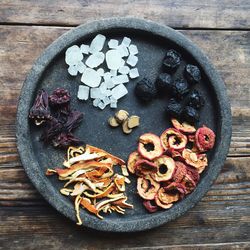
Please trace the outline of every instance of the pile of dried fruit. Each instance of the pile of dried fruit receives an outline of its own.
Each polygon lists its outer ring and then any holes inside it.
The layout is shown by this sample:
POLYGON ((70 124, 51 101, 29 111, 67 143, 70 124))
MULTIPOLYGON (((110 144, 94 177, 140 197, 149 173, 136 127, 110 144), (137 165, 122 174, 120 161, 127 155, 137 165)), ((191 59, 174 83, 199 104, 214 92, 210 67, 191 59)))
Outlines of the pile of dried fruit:
POLYGON ((170 208, 173 204, 194 190, 200 178, 200 174, 208 164, 208 161, 205 152, 213 148, 215 141, 215 135, 212 130, 204 126, 198 129, 186 123, 181 123, 175 119, 171 119, 174 128, 169 128, 163 132, 160 137, 151 133, 143 134, 139 139, 138 150, 130 154, 128 161, 128 168, 130 172, 138 176, 137 183, 137 189, 139 194, 144 200, 143 204, 149 212, 154 212, 161 208, 166 209, 170 208))
POLYGON ((70 108, 70 94, 66 89, 58 88, 53 91, 50 97, 47 92, 43 89, 39 90, 37 96, 33 105, 30 110, 29 118, 32 119, 37 126, 44 124, 43 131, 41 138, 45 143, 51 143, 55 147, 62 148, 66 148, 72 145, 77 145, 83 143, 71 133, 76 129, 80 124, 83 118, 83 114, 78 111, 72 111, 70 108))
POLYGON ((110 117, 108 121, 109 125, 112 127, 117 127, 120 125, 122 125, 122 129, 125 134, 129 134, 131 133, 133 128, 138 127, 140 123, 140 117, 135 115, 129 116, 129 114, 127 111, 123 110, 118 110, 120 111, 116 112, 114 117, 110 117))
POLYGON ((160 73, 158 77, 154 83, 148 79, 144 78, 138 82, 135 88, 135 93, 138 98, 143 101, 147 102, 151 101, 159 95, 168 94, 171 98, 168 103, 166 108, 167 114, 178 119, 182 118, 186 121, 193 123, 199 121, 199 110, 204 106, 205 102, 203 97, 201 93, 197 90, 192 88, 201 81, 201 74, 200 70, 196 65, 188 64, 184 67, 183 77, 173 80, 173 75, 176 71, 182 62, 182 58, 180 54, 172 49, 167 51, 163 61, 163 73, 160 73))
POLYGON ((130 183, 126 169, 125 162, 121 159, 103 150, 87 144, 85 147, 80 147, 76 148, 72 147, 68 147, 67 158, 63 164, 66 168, 63 169, 59 168, 47 170, 46 174, 49 175, 58 174, 59 180, 66 181, 66 182, 60 192, 64 195, 73 197, 74 201, 77 220, 77 224, 81 226, 82 222, 80 216, 80 208, 84 208, 89 212, 97 216, 98 218, 103 219, 103 216, 99 213, 111 213, 114 211, 121 214, 125 214, 125 208, 133 208, 133 205, 126 203, 127 197, 125 194, 125 183, 130 183), (114 172, 114 166, 120 165, 122 170, 122 175, 114 172))

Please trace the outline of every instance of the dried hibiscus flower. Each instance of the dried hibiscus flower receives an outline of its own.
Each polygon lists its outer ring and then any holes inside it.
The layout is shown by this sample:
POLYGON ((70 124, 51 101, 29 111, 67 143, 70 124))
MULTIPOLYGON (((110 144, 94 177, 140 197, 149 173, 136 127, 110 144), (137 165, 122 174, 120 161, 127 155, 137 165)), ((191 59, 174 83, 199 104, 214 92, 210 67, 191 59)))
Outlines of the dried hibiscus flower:
POLYGON ((72 145, 78 145, 82 143, 82 141, 74 136, 72 133, 60 133, 59 135, 55 137, 52 141, 54 147, 65 148, 67 148, 72 145))
POLYGON ((47 120, 51 118, 49 107, 48 97, 48 93, 45 90, 41 89, 38 93, 34 103, 31 109, 30 108, 29 118, 33 119, 36 125, 40 125, 46 121, 47 120))
POLYGON ((59 88, 55 89, 52 93, 53 94, 49 96, 49 101, 52 106, 59 106, 67 104, 70 102, 70 98, 71 98, 69 93, 68 90, 67 90, 63 88, 59 88))
POLYGON ((69 114, 67 122, 64 125, 64 130, 70 132, 76 128, 79 127, 80 123, 81 123, 83 118, 83 114, 81 112, 77 111, 73 111, 69 114))
POLYGON ((61 132, 63 127, 62 123, 59 122, 56 118, 52 117, 52 119, 48 122, 47 123, 46 127, 43 133, 42 134, 41 138, 44 142, 48 143, 56 136, 61 132))
POLYGON ((45 142, 47 143, 52 142, 53 146, 55 147, 62 148, 66 148, 70 146, 71 145, 78 145, 83 142, 82 141, 74 136, 71 132, 80 125, 80 121, 81 122, 83 118, 83 114, 78 111, 74 111, 69 114, 69 115, 66 122, 65 123, 55 118, 54 118, 49 122, 47 124, 46 128, 43 133, 41 139, 45 142))
POLYGON ((52 95, 48 96, 47 92, 43 90, 40 90, 33 106, 30 111, 29 117, 35 120, 35 124, 39 125, 45 121, 46 125, 41 137, 41 139, 46 143, 51 143, 54 147, 63 148, 69 147, 71 145, 77 145, 83 142, 74 136, 71 132, 79 126, 83 118, 83 114, 78 111, 70 111, 70 95, 67 89, 60 88, 56 88, 52 93, 52 95), (50 114, 49 107, 53 108, 52 109, 50 114))

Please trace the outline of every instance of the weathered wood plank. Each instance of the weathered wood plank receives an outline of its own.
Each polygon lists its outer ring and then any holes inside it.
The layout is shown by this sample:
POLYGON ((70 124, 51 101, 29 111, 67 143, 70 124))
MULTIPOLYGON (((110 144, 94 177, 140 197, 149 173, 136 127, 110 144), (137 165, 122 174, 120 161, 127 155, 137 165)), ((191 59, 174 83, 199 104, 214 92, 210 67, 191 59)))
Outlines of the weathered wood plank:
POLYGON ((190 1, 180 0, 173 1, 169 0, 158 0, 152 1, 146 0, 130 1, 120 0, 122 1, 110 0, 94 0, 90 1, 82 0, 70 0, 62 1, 58 0, 52 1, 47 0, 39 1, 32 0, 28 1, 24 1, 2 0, 0 7, 0 23, 18 23, 37 24, 60 25, 78 25, 85 22, 96 19, 106 18, 114 16, 131 16, 148 19, 174 27, 183 28, 181 27, 216 28, 241 28, 245 29, 250 27, 250 20, 249 16, 250 4, 248 0, 238 0, 237 2, 232 0, 220 0, 222 1, 212 0, 208 1, 204 0, 194 0, 190 1))
POLYGON ((227 205, 213 204, 213 207, 208 207, 202 202, 188 213, 180 218, 161 227, 143 233, 123 234, 116 234, 116 236, 108 233, 94 232, 85 229, 79 228, 59 214, 51 208, 42 206, 35 209, 30 207, 3 208, 0 212, 0 218, 1 234, 6 240, 13 236, 21 243, 28 245, 34 243, 39 244, 43 241, 43 247, 58 247, 63 246, 70 249, 76 248, 83 245, 86 248, 100 249, 113 248, 115 244, 119 244, 119 248, 146 247, 158 247, 175 245, 204 244, 212 244, 224 242, 232 242, 236 241, 245 242, 250 242, 249 234, 250 226, 249 219, 250 217, 249 210, 241 204, 227 205), (32 235, 32 240, 29 236, 32 235))

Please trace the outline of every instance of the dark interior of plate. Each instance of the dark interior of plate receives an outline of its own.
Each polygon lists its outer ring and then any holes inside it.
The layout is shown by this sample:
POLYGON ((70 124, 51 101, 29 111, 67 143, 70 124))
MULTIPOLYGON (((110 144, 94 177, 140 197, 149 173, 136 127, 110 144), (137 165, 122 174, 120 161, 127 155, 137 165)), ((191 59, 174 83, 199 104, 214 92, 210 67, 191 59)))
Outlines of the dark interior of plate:
POLYGON ((190 41, 178 32, 168 27, 151 22, 132 18, 113 18, 90 23, 78 27, 66 33, 49 46, 35 63, 24 84, 19 101, 17 120, 17 130, 18 148, 23 165, 28 175, 35 186, 48 202, 59 211, 74 221, 76 221, 74 208, 71 200, 60 194, 59 190, 63 184, 55 177, 45 177, 46 168, 61 167, 65 151, 55 149, 40 142, 41 131, 28 120, 28 113, 38 90, 43 88, 50 92, 57 87, 64 87, 70 91, 72 98, 71 107, 84 112, 84 119, 80 127, 76 130, 75 134, 87 143, 101 148, 127 160, 129 154, 136 149, 138 137, 145 132, 152 132, 159 135, 167 128, 171 126, 169 117, 165 111, 166 103, 169 98, 167 95, 156 99, 147 105, 140 103, 134 94, 134 88, 137 81, 145 76, 153 81, 162 70, 162 61, 167 49, 174 49, 182 53, 183 61, 174 78, 181 76, 186 62, 198 65, 202 71, 202 81, 196 88, 202 92, 206 102, 201 114, 199 126, 205 124, 215 131, 217 138, 215 147, 208 155, 210 164, 201 176, 201 180, 194 192, 175 204, 171 209, 159 211, 153 214, 149 214, 142 205, 142 201, 137 194, 135 177, 131 176, 132 183, 127 186, 127 191, 129 202, 134 204, 134 209, 127 209, 125 215, 118 215, 114 213, 106 216, 103 221, 82 210, 81 215, 83 225, 98 230, 118 232, 146 230, 160 225, 176 218, 183 214, 202 198, 219 173, 227 154, 230 142, 231 132, 231 119, 230 108, 224 84, 204 54, 190 41), (74 44, 88 44, 99 33, 105 35, 108 39, 112 38, 120 40, 125 36, 130 37, 139 50, 137 66, 141 77, 126 84, 129 94, 119 101, 117 109, 125 109, 131 114, 135 114, 141 116, 141 125, 129 135, 124 135, 120 129, 111 129, 106 121, 116 111, 107 107, 102 111, 93 107, 91 99, 86 102, 78 101, 76 96, 81 76, 71 77, 67 71, 67 66, 64 60, 65 49, 74 44))

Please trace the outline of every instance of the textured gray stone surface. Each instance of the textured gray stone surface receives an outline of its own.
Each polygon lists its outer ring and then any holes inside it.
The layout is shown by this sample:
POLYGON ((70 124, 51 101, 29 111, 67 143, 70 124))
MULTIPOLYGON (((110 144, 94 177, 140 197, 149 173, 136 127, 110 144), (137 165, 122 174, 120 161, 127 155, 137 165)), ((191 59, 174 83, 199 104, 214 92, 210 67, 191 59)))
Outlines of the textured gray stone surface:
POLYGON ((106 123, 108 118, 114 111, 107 108, 103 111, 95 110, 90 103, 82 103, 76 100, 76 96, 79 79, 68 76, 64 59, 64 53, 67 47, 76 43, 89 42, 96 34, 101 33, 110 38, 121 39, 125 36, 131 37, 134 43, 139 47, 139 60, 138 67, 141 76, 154 80, 161 69, 161 63, 166 49, 175 48, 183 54, 183 64, 174 76, 179 78, 182 74, 183 67, 186 62, 198 64, 202 70, 203 80, 198 88, 206 97, 206 105, 201 114, 201 121, 199 125, 206 124, 216 132, 217 138, 215 148, 209 155, 209 168, 202 174, 200 183, 192 194, 188 195, 185 199, 175 204, 171 209, 153 214, 148 214, 143 207, 140 198, 136 195, 135 180, 132 176, 132 183, 128 188, 129 201, 134 204, 135 210, 127 210, 125 216, 112 215, 106 217, 102 221, 84 211, 80 211, 84 226, 99 230, 118 232, 128 232, 146 230, 163 224, 180 216, 190 209, 203 197, 218 175, 225 160, 229 147, 231 136, 231 118, 230 107, 223 82, 205 55, 189 40, 180 33, 168 27, 148 21, 132 18, 114 18, 93 22, 82 25, 64 34, 49 46, 36 61, 25 81, 20 96, 17 115, 17 134, 18 148, 22 163, 30 179, 34 185, 47 201, 61 213, 75 221, 75 212, 71 201, 60 194, 58 190, 62 185, 55 177, 46 178, 45 173, 46 167, 58 167, 63 160, 64 152, 43 145, 39 140, 40 132, 28 120, 28 113, 38 89, 44 88, 50 91, 59 86, 69 89, 73 96, 72 107, 81 110, 86 114, 83 124, 75 133, 88 143, 100 147, 126 159, 129 153, 136 149, 136 140, 140 134, 151 131, 159 135, 166 128, 170 126, 169 119, 164 113, 164 107, 166 99, 158 99, 146 106, 138 102, 134 96, 133 91, 135 80, 128 84, 129 95, 120 102, 118 108, 124 108, 132 114, 140 115, 142 122, 141 126, 128 136, 123 135, 119 129, 111 130, 106 123))

